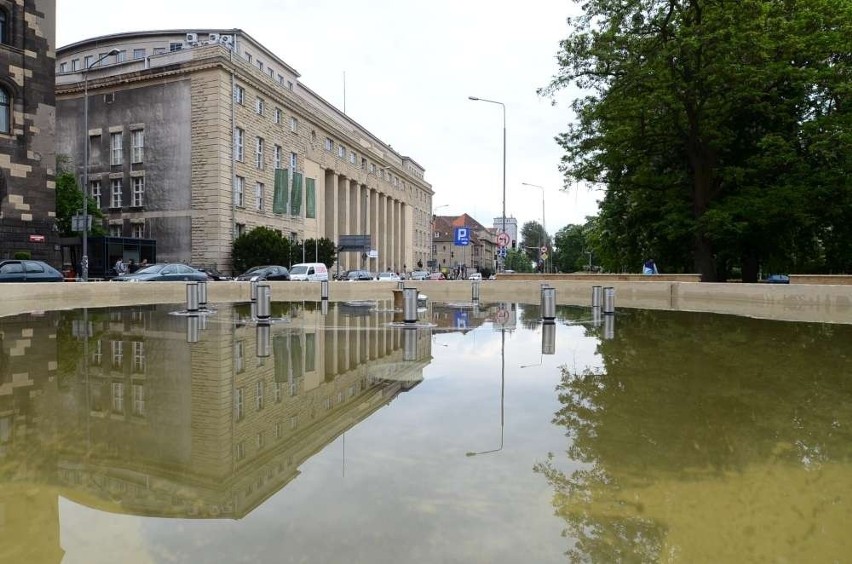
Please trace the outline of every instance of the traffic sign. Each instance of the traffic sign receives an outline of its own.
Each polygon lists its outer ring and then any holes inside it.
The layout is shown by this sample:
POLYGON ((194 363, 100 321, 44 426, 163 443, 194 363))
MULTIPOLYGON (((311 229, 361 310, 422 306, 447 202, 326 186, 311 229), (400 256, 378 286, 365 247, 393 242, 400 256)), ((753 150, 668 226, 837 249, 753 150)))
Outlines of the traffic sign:
POLYGON ((497 237, 497 242, 500 247, 506 247, 509 245, 510 241, 510 236, 505 232, 501 232, 497 237))
POLYGON ((548 253, 544 252, 539 256, 541 256, 541 260, 546 260, 548 257, 548 253))
POLYGON ((456 227, 454 230, 454 246, 465 246, 469 245, 470 241, 470 230, 466 227, 456 227))
POLYGON ((547 246, 543 246, 540 248, 540 252, 542 253, 546 253, 548 249, 548 247, 547 246))
POLYGON ((496 311, 495 318, 495 322, 500 325, 505 325, 509 320, 509 311, 505 309, 501 308, 496 311))
POLYGON ((497 251, 497 255, 501 258, 506 258, 507 256, 507 251, 508 251, 506 247, 500 247, 497 251))

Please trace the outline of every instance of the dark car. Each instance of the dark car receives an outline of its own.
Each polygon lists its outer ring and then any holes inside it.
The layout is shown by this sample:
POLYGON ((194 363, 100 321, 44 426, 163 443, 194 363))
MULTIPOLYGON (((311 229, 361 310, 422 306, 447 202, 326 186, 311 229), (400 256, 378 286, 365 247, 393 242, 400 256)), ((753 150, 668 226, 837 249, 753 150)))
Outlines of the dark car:
POLYGON ((264 265, 251 268, 236 278, 236 280, 242 281, 257 280, 282 280, 286 281, 290 280, 290 275, 288 270, 286 267, 274 265, 264 265))
POLYGON ((374 278, 371 272, 363 270, 351 270, 346 273, 346 277, 342 280, 355 281, 366 281, 373 280, 374 278))
POLYGON ((205 267, 192 267, 197 270, 206 274, 210 280, 217 281, 224 281, 231 280, 232 278, 223 274, 216 269, 212 267, 205 267))
POLYGON ((0 282, 61 282, 65 279, 60 271, 41 261, 31 260, 5 260, 0 263, 0 282))
POLYGON ((179 263, 164 263, 158 264, 150 265, 140 269, 133 273, 117 276, 112 279, 113 281, 128 282, 157 281, 209 281, 208 275, 187 265, 179 263))

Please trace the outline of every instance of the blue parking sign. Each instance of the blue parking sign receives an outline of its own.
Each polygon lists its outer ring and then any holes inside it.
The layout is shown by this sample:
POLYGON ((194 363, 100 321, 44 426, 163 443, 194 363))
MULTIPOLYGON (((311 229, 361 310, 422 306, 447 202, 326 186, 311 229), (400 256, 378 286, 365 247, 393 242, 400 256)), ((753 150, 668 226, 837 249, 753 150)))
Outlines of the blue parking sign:
POLYGON ((454 230, 454 246, 465 246, 469 245, 470 241, 470 232, 469 228, 465 227, 456 227, 454 230))

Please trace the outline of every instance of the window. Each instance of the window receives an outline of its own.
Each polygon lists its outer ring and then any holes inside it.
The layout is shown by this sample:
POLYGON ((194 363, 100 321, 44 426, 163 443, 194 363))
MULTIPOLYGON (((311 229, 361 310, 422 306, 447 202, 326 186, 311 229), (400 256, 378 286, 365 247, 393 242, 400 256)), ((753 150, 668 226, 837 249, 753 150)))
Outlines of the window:
POLYGON ((362 170, 366 170, 367 168, 367 159, 363 157, 361 159, 361 168, 362 170))
POLYGON ((140 239, 145 238, 145 234, 144 223, 134 223, 132 226, 132 232, 131 236, 134 238, 138 238, 140 239))
POLYGON ((245 179, 240 176, 236 176, 234 184, 234 204, 239 207, 244 206, 244 191, 245 179))
POLYGON ((283 111, 279 108, 275 108, 274 115, 274 121, 276 124, 280 124, 282 120, 283 111))
POLYGON ((146 55, 146 49, 144 48, 134 48, 133 51, 133 59, 135 60, 144 59, 146 55))
POLYGON ((256 410, 262 410, 264 406, 264 382, 259 380, 256 384, 256 410))
POLYGON ((287 83, 288 89, 292 91, 294 88, 294 84, 292 81, 288 81, 287 83))
POLYGON ((115 55, 115 59, 116 63, 121 63, 125 61, 126 61, 126 52, 125 50, 121 50, 115 55))
POLYGON ((262 71, 264 70, 264 64, 262 61, 258 60, 256 62, 257 67, 262 71))
POLYGON ((112 382, 112 408, 113 412, 118 413, 123 413, 124 409, 124 384, 120 382, 112 382))
POLYGON ((166 50, 164 47, 155 47, 153 50, 153 55, 158 55, 165 54, 166 50))
POLYGON ((77 71, 79 67, 79 59, 76 59, 76 58, 71 60, 71 71, 77 71))
POLYGON ((290 128, 291 132, 297 132, 298 126, 298 121, 295 117, 291 117, 290 120, 290 128))
POLYGON ((263 99, 258 97, 256 100, 255 109, 257 114, 262 115, 264 114, 264 108, 265 104, 263 99))
POLYGON ((374 174, 376 169, 374 163, 370 163, 369 168, 369 173, 374 174))
POLYGON ((85 69, 89 69, 94 61, 94 57, 92 55, 88 55, 84 57, 83 62, 83 68, 85 69))
POLYGON ((256 168, 262 170, 264 162, 264 140, 260 137, 256 137, 256 156, 255 160, 256 168))
POLYGON ((324 144, 324 149, 328 151, 332 151, 333 149, 333 140, 330 138, 326 138, 324 144))
POLYGON ((111 197, 110 208, 121 208, 122 204, 122 179, 111 179, 111 197))
POLYGON ((297 166, 298 158, 298 157, 297 153, 293 152, 291 152, 290 157, 290 168, 291 170, 295 170, 297 166))
POLYGON ((235 233, 235 238, 237 238, 245 234, 246 229, 245 224, 237 223, 235 226, 234 235, 235 233))
POLYGON ((8 93, 4 88, 0 87, 0 133, 11 134, 11 98, 8 93))
POLYGON ((274 77, 275 73, 273 68, 269 68, 268 71, 269 76, 274 79, 274 77))
POLYGON ((244 343, 241 341, 239 341, 234 344, 234 367, 235 373, 239 373, 243 372, 245 368, 244 363, 244 343))
POLYGON ((250 63, 253 61, 253 57, 250 53, 246 52, 245 51, 245 56, 246 60, 250 63))
POLYGON ((132 177, 132 207, 142 207, 144 202, 144 177, 132 177))
POLYGON ((0 9, 0 43, 5 44, 9 44, 10 42, 9 26, 8 15, 4 9, 0 9))
POLYGON ((238 161, 242 162, 244 158, 244 130, 240 128, 235 128, 234 139, 234 158, 238 161))
POLYGON ((122 235, 122 226, 119 224, 114 224, 109 226, 109 233, 111 237, 121 237, 122 235))
POLYGON ((133 371, 140 373, 145 371, 146 358, 143 341, 132 341, 133 357, 133 371))
POLYGON ((102 194, 101 189, 101 183, 98 179, 90 183, 90 196, 94 201, 97 208, 102 208, 102 202, 101 198, 102 194))
POLYGON ((234 85, 234 102, 238 103, 243 106, 245 97, 245 89, 238 85, 234 85))
POLYGON ((279 145, 274 145, 274 169, 281 169, 282 157, 282 147, 279 145))
POLYGON ((139 163, 143 162, 144 142, 144 130, 135 130, 131 132, 131 163, 139 163))
POLYGON ((275 403, 280 403, 282 400, 282 385, 279 381, 275 383, 274 392, 275 403))
POLYGON ((122 137, 122 132, 111 133, 111 165, 115 166, 119 166, 123 164, 122 137))
POLYGON ((63 62, 64 63, 60 63, 59 68, 59 72, 62 73, 66 73, 67 71, 67 63, 63 62))
POLYGON ((144 385, 140 384, 132 384, 132 411, 134 416, 145 416, 145 402, 144 385))
POLYGON ((235 395, 235 416, 236 420, 241 420, 244 415, 244 388, 237 388, 235 395))
POLYGON ((242 461, 245 457, 245 448, 244 441, 241 441, 235 445, 235 457, 237 461, 242 461))
POLYGON ((349 156, 349 162, 352 164, 356 164, 357 158, 357 156, 355 152, 354 151, 350 151, 349 156))
POLYGON ((256 206, 257 211, 263 211, 264 207, 264 197, 265 187, 263 183, 257 181, 256 186, 255 196, 256 206))
POLYGON ((117 340, 110 341, 111 345, 112 357, 112 366, 115 368, 119 368, 123 363, 123 341, 117 340))
POLYGON ((338 157, 342 159, 345 158, 346 152, 346 150, 344 146, 340 145, 338 147, 338 157))
POLYGON ((181 42, 171 42, 169 45, 169 51, 172 52, 178 51, 183 49, 183 43, 181 42))

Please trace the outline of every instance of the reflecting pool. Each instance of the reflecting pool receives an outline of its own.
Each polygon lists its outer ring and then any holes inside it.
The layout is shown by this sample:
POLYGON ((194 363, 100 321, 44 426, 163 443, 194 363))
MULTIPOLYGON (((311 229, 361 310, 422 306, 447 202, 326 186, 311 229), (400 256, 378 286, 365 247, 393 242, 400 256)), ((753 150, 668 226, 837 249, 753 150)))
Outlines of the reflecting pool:
POLYGON ((558 306, 556 324, 541 324, 539 307, 520 304, 429 304, 417 328, 396 328, 389 302, 272 303, 272 324, 257 324, 249 304, 217 304, 214 311, 195 317, 176 315, 181 305, 59 311, 0 318, 0 562, 248 562, 471 563, 777 561, 840 562, 852 552, 852 326, 779 322, 696 313, 623 309, 608 317, 584 307, 558 306))

